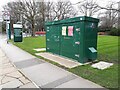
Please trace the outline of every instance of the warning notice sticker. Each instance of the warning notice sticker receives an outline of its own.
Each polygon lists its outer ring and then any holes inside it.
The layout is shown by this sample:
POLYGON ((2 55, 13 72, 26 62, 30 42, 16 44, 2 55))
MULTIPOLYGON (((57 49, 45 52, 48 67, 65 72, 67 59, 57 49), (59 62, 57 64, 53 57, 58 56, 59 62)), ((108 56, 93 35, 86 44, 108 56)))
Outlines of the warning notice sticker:
POLYGON ((69 26, 68 29, 68 36, 73 36, 73 26, 69 26))
POLYGON ((62 28, 62 35, 66 36, 66 28, 68 27, 64 26, 62 28))

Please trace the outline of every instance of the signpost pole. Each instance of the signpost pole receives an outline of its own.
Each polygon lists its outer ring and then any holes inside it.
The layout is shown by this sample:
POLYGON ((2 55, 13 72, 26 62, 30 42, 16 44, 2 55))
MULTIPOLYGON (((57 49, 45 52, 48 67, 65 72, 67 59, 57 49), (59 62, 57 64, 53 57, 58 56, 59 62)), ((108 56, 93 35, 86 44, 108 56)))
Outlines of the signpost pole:
POLYGON ((3 15, 4 17, 5 15, 4 20, 6 24, 6 30, 7 38, 7 42, 8 44, 8 40, 11 39, 11 32, 9 24, 10 24, 10 15, 8 11, 2 11, 4 12, 3 15))

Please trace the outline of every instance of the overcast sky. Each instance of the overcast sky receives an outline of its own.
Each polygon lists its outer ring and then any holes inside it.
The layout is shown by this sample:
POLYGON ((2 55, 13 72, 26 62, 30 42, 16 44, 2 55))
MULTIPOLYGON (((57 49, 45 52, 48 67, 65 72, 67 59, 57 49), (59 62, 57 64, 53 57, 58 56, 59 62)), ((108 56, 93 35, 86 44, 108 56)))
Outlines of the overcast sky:
MULTIPOLYGON (((120 1, 120 0, 93 0, 98 2, 97 3, 101 6, 105 7, 108 3, 110 1, 116 2, 120 1)), ((7 3, 13 1, 17 1, 15 0, 0 0, 0 18, 1 16, 1 11, 3 10, 2 7, 7 4, 7 3)), ((84 1, 82 0, 69 0, 74 4, 80 1, 84 1)), ((36 1, 40 1, 42 0, 38 0, 36 1)), ((53 0, 51 1, 56 1, 54 0, 53 0)), ((116 6, 117 8, 117 3, 116 6)), ((46 0, 44 0, 44 1, 45 1, 46 0)), ((64 0, 64 1, 65 1, 66 0, 64 0)))

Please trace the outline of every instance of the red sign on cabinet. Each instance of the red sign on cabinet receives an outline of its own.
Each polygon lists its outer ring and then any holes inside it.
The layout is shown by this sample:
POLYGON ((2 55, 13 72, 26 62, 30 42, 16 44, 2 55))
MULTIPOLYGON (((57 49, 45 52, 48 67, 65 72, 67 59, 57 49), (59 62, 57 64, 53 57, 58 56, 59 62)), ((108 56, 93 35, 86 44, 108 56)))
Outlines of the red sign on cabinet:
POLYGON ((68 26, 68 36, 73 36, 73 26, 68 26))

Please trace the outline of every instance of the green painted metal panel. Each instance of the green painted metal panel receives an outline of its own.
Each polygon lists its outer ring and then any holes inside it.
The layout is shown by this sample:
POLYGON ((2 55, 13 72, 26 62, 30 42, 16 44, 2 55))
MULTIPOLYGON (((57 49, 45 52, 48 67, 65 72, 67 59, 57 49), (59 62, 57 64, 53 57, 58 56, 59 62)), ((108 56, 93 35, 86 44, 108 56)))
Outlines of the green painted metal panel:
POLYGON ((87 21, 89 22, 85 22, 85 38, 84 36, 85 40, 85 52, 87 53, 85 53, 88 58, 91 59, 95 60, 97 57, 97 52, 93 52, 88 49, 91 47, 93 47, 96 51, 97 49, 97 34, 98 30, 97 26, 98 28, 98 23, 96 22, 91 22, 87 21), (92 56, 92 57, 91 58, 91 56, 92 56))
POLYGON ((66 27, 66 34, 65 36, 63 32, 63 36, 61 32, 61 46, 60 49, 61 47, 60 51, 61 49, 60 54, 61 55, 77 60, 79 59, 79 51, 80 45, 79 47, 80 43, 80 37, 79 39, 80 35, 80 34, 79 30, 75 30, 80 28, 78 26, 81 24, 77 23, 70 23, 66 24, 63 24, 62 27, 66 27))
POLYGON ((51 26, 47 26, 47 32, 46 37, 47 45, 46 43, 47 47, 46 50, 55 54, 59 54, 60 52, 60 29, 59 31, 60 27, 61 26, 55 25, 51 26))
POLYGON ((10 41, 11 37, 11 32, 10 27, 10 23, 8 23, 8 29, 7 27, 8 33, 8 38, 10 41))
POLYGON ((46 32, 47 30, 46 37, 46 48, 48 52, 50 52, 61 55, 66 57, 71 58, 74 60, 77 60, 79 62, 84 63, 90 60, 95 60, 97 57, 97 38, 98 22, 99 20, 94 18, 83 16, 84 17, 79 17, 73 18, 62 20, 50 22, 48 22, 44 25, 46 25, 46 32))
POLYGON ((7 22, 6 26, 7 25, 6 29, 7 37, 10 41, 11 37, 11 33, 10 26, 10 22, 7 22))
POLYGON ((22 29, 20 28, 14 28, 14 42, 22 42, 23 37, 22 36, 22 29))

